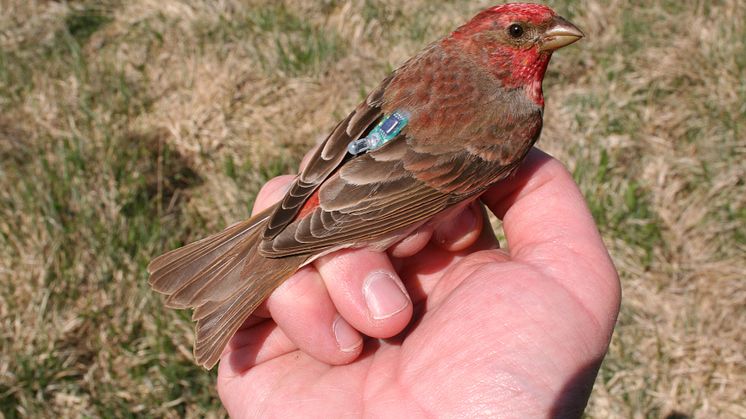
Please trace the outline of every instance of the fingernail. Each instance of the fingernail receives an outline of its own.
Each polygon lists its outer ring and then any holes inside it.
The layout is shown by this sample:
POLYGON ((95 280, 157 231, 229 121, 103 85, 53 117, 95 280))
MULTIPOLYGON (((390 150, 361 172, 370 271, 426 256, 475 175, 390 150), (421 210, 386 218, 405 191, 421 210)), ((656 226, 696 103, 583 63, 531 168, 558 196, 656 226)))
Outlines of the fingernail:
POLYGON ((363 343, 362 338, 358 332, 344 320, 341 316, 337 315, 337 317, 333 323, 333 332, 338 345, 342 352, 353 352, 359 348, 363 343))
POLYGON ((437 242, 442 245, 455 243, 465 235, 469 233, 475 227, 477 220, 472 207, 468 205, 462 212, 453 219, 438 227, 435 232, 437 242))
POLYGON ((369 310, 374 320, 380 320, 388 318, 404 310, 411 302, 400 287, 392 274, 380 271, 376 271, 369 274, 364 283, 363 288, 363 293, 369 310))

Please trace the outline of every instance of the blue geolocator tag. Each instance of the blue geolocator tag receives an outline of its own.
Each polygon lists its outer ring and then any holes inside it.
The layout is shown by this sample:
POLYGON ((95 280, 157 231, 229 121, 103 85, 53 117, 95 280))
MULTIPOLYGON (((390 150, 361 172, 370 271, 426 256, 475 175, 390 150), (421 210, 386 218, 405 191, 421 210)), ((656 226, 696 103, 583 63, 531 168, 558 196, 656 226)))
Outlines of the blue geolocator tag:
POLYGON ((410 116, 408 112, 401 110, 397 110, 381 121, 376 127, 371 130, 367 136, 351 142, 348 146, 348 152, 353 155, 359 154, 379 148, 398 135, 407 124, 410 116))

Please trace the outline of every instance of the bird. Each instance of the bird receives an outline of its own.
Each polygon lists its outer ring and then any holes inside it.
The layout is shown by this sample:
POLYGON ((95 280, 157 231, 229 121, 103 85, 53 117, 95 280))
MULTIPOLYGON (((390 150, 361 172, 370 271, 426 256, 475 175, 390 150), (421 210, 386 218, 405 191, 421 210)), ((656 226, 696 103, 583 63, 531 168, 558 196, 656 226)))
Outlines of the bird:
POLYGON ((219 360, 223 349, 245 320, 287 278, 322 255, 346 248, 366 248, 383 251, 419 228, 438 219, 437 215, 474 201, 489 187, 513 174, 541 134, 544 105, 542 82, 553 52, 584 37, 583 31, 545 5, 510 3, 487 8, 443 38, 433 42, 389 74, 320 143, 278 203, 215 234, 159 256, 148 265, 149 283, 154 291, 165 295, 165 306, 180 309, 192 308, 195 325, 194 357, 197 364, 210 370, 219 360))

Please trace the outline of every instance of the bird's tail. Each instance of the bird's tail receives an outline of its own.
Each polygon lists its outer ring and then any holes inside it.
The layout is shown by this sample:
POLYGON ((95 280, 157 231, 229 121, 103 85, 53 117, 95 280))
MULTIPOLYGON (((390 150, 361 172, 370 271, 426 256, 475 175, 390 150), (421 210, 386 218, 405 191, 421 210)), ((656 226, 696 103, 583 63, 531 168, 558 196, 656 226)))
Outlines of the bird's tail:
POLYGON ((232 336, 257 307, 268 297, 270 293, 299 268, 307 257, 303 256, 279 258, 266 258, 259 254, 258 245, 271 208, 245 221, 230 226, 221 232, 157 257, 148 265, 149 283, 155 291, 167 295, 166 305, 173 308, 195 308, 192 319, 197 322, 194 352, 196 362, 206 368, 211 368, 217 363, 223 350, 232 336))

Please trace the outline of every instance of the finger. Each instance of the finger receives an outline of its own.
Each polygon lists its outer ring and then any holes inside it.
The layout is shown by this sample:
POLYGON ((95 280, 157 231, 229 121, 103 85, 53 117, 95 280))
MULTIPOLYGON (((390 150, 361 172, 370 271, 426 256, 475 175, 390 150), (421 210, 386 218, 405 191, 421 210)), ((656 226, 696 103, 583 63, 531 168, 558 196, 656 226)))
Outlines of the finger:
POLYGON ((344 250, 319 258, 315 264, 338 311, 349 324, 366 335, 378 338, 386 338, 400 333, 410 320, 412 313, 412 304, 402 283, 392 266, 388 256, 384 253, 363 249, 344 250))
POLYGON ((250 327, 239 330, 231 339, 228 346, 221 357, 219 368, 220 375, 232 377, 243 373, 254 366, 299 349, 273 321, 265 321, 250 327))
POLYGON ((530 153, 516 176, 491 188, 481 199, 502 220, 512 260, 529 263, 555 278, 571 291, 601 320, 613 323, 618 307, 620 292, 617 274, 582 195, 569 172, 556 160, 535 148, 530 153))
POLYGON ((328 364, 339 365, 351 362, 361 353, 363 344, 362 336, 339 315, 327 292, 324 282, 315 268, 309 266, 298 271, 280 286, 266 302, 274 320, 289 338, 303 351, 317 359, 328 364))
POLYGON ((462 263, 465 258, 472 258, 475 253, 486 251, 497 252, 491 260, 507 260, 505 253, 499 249, 499 245, 491 226, 486 224, 473 244, 467 248, 456 252, 448 251, 431 241, 424 249, 415 255, 402 260, 395 257, 392 261, 406 287, 415 306, 425 300, 429 306, 433 304, 437 305, 442 297, 459 285, 449 273, 455 267, 462 263))
POLYGON ((433 227, 430 225, 426 225, 419 228, 413 233, 409 235, 405 238, 387 249, 388 254, 393 257, 403 258, 411 256, 417 253, 423 249, 431 239, 433 232, 433 227))
POLYGON ((470 247, 480 236, 485 214, 482 205, 478 203, 472 203, 466 207, 437 221, 437 226, 427 224, 389 248, 388 252, 390 256, 398 258, 413 256, 425 247, 429 239, 433 240, 444 249, 450 251, 459 251, 470 247))
POLYGON ((295 176, 289 175, 282 175, 274 178, 268 181, 261 189, 257 195, 254 206, 252 210, 252 216, 263 210, 273 205, 282 199, 287 191, 295 176))
POLYGON ((465 207, 462 211, 441 221, 435 229, 433 236, 434 242, 444 249, 450 251, 459 251, 467 248, 473 244, 479 237, 481 233, 483 224, 483 211, 480 203, 474 202, 465 207))

